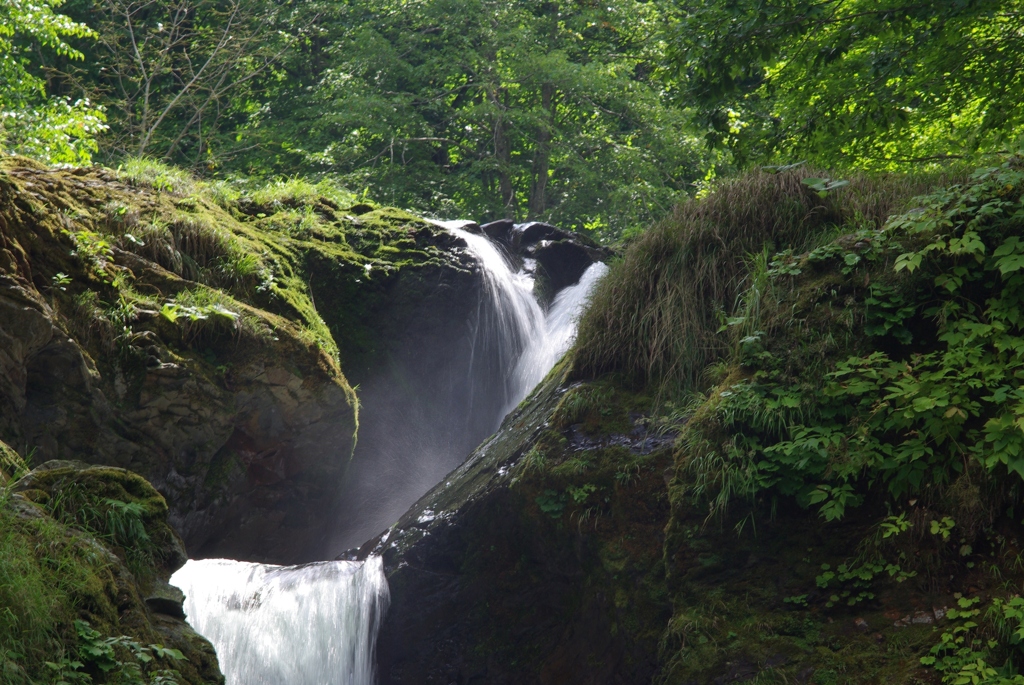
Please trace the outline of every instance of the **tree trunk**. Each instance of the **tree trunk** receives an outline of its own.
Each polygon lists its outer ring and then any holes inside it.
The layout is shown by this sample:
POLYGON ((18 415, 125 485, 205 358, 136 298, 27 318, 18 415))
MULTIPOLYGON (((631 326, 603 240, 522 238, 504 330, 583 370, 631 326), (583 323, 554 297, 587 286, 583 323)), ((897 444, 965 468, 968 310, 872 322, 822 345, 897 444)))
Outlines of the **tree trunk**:
POLYGON ((555 89, 554 85, 550 83, 544 83, 541 87, 541 104, 544 111, 543 119, 537 131, 536 141, 533 158, 532 180, 528 205, 529 218, 534 219, 541 218, 546 209, 546 192, 549 175, 551 133, 554 125, 553 104, 555 89))
POLYGON ((494 122, 494 150, 499 180, 499 189, 505 218, 517 219, 516 195, 510 172, 511 166, 511 151, 504 121, 505 105, 499 99, 497 91, 492 91, 492 101, 495 107, 494 122))

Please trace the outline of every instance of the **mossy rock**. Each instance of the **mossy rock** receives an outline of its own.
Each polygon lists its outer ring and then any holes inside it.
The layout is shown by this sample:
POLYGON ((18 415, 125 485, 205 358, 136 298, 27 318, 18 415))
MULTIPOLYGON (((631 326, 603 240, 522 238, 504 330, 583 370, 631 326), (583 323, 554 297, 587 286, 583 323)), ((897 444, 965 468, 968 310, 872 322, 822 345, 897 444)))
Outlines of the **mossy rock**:
POLYGON ((0 483, 10 478, 18 477, 28 471, 28 466, 17 451, 16 451, 4 442, 0 440, 0 483))
MULTIPOLYGON (((34 447, 37 460, 72 459, 135 469, 167 492, 183 532, 197 549, 242 521, 276 517, 282 495, 310 511, 329 507, 354 442, 359 401, 339 365, 336 340, 313 303, 305 255, 314 251, 334 263, 351 264, 351 278, 358 279, 368 258, 349 246, 345 239, 353 224, 336 207, 305 188, 285 188, 313 211, 312 231, 286 222, 295 210, 270 201, 281 228, 238 210, 242 199, 158 165, 127 165, 126 170, 48 168, 20 157, 0 157, 0 327, 18 356, 13 372, 28 377, 0 395, 0 438, 34 447), (206 477, 240 441, 255 456, 278 452, 289 460, 285 483, 268 486, 273 492, 252 495, 245 468, 206 477), (265 371, 280 365, 302 380, 301 388, 280 388, 263 380, 265 371), (331 432, 332 452, 310 450, 303 439, 316 431, 331 432)), ((304 510, 290 533, 249 537, 235 553, 276 561, 294 561, 310 552, 318 533, 300 520, 309 516, 304 510)), ((384 212, 378 222, 392 233, 363 229, 371 253, 409 234, 397 224, 409 221, 384 212)), ((155 513, 161 505, 126 481, 99 497, 131 503, 138 499, 155 513)), ((332 323, 338 331, 352 326, 357 312, 339 310, 332 323)))
POLYGON ((143 559, 152 561, 153 568, 141 568, 140 582, 149 583, 155 576, 171 574, 188 560, 182 539, 167 522, 168 507, 165 499, 150 483, 136 473, 116 467, 90 466, 81 462, 52 460, 34 469, 18 483, 17 490, 27 499, 41 505, 56 518, 105 539, 125 562, 135 561, 140 552, 143 559), (118 547, 126 536, 110 529, 119 511, 127 521, 138 520, 145 534, 136 534, 137 541, 146 549, 132 550, 118 547))
MULTIPOLYGON (((7 682, 51 682, 53 674, 43 662, 63 664, 63 668, 100 676, 88 654, 80 651, 83 643, 77 621, 84 621, 103 639, 124 636, 143 645, 159 644, 181 651, 188 660, 171 663, 161 660, 143 664, 144 669, 173 668, 180 672, 179 683, 193 685, 224 683, 211 645, 191 631, 182 619, 180 605, 165 585, 170 573, 184 562, 184 549, 166 520, 166 503, 144 479, 123 469, 96 467, 65 461, 46 463, 19 481, 17 492, 0 492, 0 555, 5 560, 0 572, 0 598, 6 610, 0 625, 0 642, 17 652, 14 669, 6 652, 0 661, 7 682), (104 519, 82 515, 84 509, 114 500, 135 506, 131 511, 145 530, 146 554, 124 547, 125 538, 103 526, 104 519)), ((117 652, 117 659, 133 659, 126 653, 117 652)))

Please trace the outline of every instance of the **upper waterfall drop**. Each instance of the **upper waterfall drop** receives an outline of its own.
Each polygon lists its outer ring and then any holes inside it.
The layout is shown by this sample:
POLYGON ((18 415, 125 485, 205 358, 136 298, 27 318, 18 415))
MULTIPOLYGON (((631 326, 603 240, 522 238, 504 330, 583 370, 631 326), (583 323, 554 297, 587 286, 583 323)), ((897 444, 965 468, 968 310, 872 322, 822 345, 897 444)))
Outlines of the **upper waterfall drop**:
POLYGON ((513 398, 502 413, 502 417, 509 412, 533 390, 568 350, 575 338, 577 323, 595 285, 609 268, 603 262, 595 262, 584 273, 577 284, 562 289, 556 296, 544 318, 542 324, 530 337, 527 345, 520 355, 513 371, 514 388, 513 398))
POLYGON ((391 335, 374 374, 360 380, 361 411, 358 444, 339 498, 338 524, 325 545, 329 557, 357 546, 389 527, 420 497, 460 465, 477 445, 498 429, 504 417, 526 397, 567 350, 575 334, 576 322, 592 289, 607 267, 597 259, 601 249, 587 246, 552 226, 548 236, 557 240, 538 239, 536 231, 519 231, 537 224, 517 226, 504 236, 493 239, 461 222, 431 222, 448 234, 442 241, 457 266, 448 276, 433 282, 416 281, 418 306, 407 309, 407 326, 391 335), (570 245, 576 261, 543 265, 536 249, 570 245), (543 305, 538 290, 555 297, 548 306, 543 305))
MULTIPOLYGON (((501 379, 505 388, 506 398, 499 415, 493 418, 495 430, 507 413, 526 397, 566 352, 574 339, 577 321, 596 283, 608 269, 603 262, 594 262, 583 274, 578 282, 559 291, 547 312, 543 310, 534 293, 534 279, 523 270, 515 271, 498 246, 486 237, 474 234, 455 226, 442 224, 448 231, 465 241, 469 250, 481 264, 486 292, 491 301, 493 321, 477 328, 474 343, 482 336, 494 336, 499 346, 504 346, 502 357, 508 362, 501 379)), ((475 370, 471 363, 470 372, 475 370)))

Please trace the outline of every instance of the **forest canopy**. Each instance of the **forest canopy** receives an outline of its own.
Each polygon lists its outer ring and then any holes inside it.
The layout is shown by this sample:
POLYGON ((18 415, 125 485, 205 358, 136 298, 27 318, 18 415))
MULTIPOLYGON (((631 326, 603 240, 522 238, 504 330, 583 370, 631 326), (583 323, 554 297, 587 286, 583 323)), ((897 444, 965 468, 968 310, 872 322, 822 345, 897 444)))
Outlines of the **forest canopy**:
POLYGON ((666 213, 676 201, 714 179, 755 166, 809 162, 826 168, 896 170, 975 160, 1016 146, 1024 116, 1024 1, 958 0, 942 3, 885 0, 681 1, 407 0, 68 0, 34 4, 16 0, 0 7, 0 113, 4 148, 53 162, 117 164, 128 157, 152 157, 208 176, 331 177, 387 203, 448 217, 543 219, 613 239, 666 213))

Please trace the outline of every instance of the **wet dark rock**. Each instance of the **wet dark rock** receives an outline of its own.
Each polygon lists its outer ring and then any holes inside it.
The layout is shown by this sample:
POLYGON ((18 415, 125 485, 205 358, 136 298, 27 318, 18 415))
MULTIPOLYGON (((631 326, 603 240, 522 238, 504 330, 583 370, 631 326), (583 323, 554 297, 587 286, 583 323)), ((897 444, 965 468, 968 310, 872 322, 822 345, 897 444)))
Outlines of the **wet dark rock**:
POLYGON ((594 561, 572 545, 552 538, 525 515, 526 503, 510 484, 514 467, 542 431, 560 397, 561 375, 556 369, 526 403, 507 417, 499 431, 473 452, 469 459, 412 507, 376 545, 373 553, 382 555, 393 599, 377 645, 381 682, 386 685, 467 682, 507 683, 538 682, 547 684, 649 682, 654 672, 653 655, 616 636, 614 622, 617 610, 609 593, 584 586, 589 562, 594 561))
POLYGON ((483 234, 495 241, 511 244, 512 238, 512 231, 515 224, 514 221, 507 219, 502 219, 485 224, 480 227, 483 234))
POLYGON ((557 239, 568 237, 568 233, 550 224, 535 221, 522 224, 517 224, 512 228, 511 241, 516 250, 520 250, 541 240, 550 239, 557 239))
POLYGON ((589 435, 582 424, 575 424, 568 427, 563 433, 568 440, 571 449, 578 452, 599 449, 611 446, 621 446, 636 454, 647 455, 663 447, 672 445, 678 436, 674 433, 657 433, 649 432, 646 427, 638 423, 629 434, 603 434, 595 436, 589 435))
POLYGON ((543 270, 550 287, 554 292, 563 288, 577 283, 585 271, 594 263, 595 259, 581 243, 565 240, 555 241, 541 240, 532 250, 531 255, 543 270))

